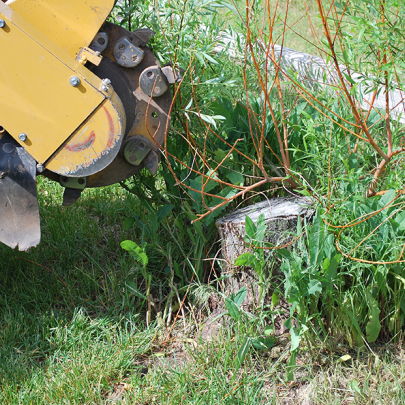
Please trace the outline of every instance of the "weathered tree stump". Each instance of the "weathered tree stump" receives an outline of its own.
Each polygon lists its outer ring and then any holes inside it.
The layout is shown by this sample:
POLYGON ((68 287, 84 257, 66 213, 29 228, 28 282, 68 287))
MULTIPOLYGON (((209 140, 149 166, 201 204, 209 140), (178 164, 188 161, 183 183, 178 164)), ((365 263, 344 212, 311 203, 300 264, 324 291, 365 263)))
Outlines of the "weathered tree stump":
MULTIPOLYGON (((241 307, 246 311, 251 312, 259 306, 259 295, 258 276, 255 270, 246 266, 242 267, 235 266, 234 262, 241 254, 253 250, 244 244, 244 238, 246 234, 245 225, 245 219, 248 215, 256 225, 260 214, 264 215, 266 226, 265 241, 280 247, 292 241, 296 232, 298 220, 311 217, 314 211, 310 200, 304 197, 281 197, 267 200, 239 210, 219 219, 216 223, 221 239, 221 251, 223 260, 222 275, 230 275, 222 281, 224 295, 229 296, 233 293, 237 293, 241 287, 246 287, 248 292, 247 296, 241 307)), ((226 312, 223 301, 218 297, 211 297, 211 306, 212 312, 202 331, 201 337, 205 339, 217 334, 222 325, 223 319, 212 322, 219 314, 226 312)), ((275 253, 275 249, 266 249, 265 253, 266 259, 265 275, 274 284, 281 283, 281 273, 278 268, 280 262, 275 253)), ((270 304, 274 290, 268 282, 268 287, 263 293, 265 305, 270 304)), ((287 315, 284 320, 280 318, 275 326, 276 334, 282 334, 286 331, 282 322, 289 317, 287 315)), ((288 309, 286 301, 280 295, 279 308, 288 309)))

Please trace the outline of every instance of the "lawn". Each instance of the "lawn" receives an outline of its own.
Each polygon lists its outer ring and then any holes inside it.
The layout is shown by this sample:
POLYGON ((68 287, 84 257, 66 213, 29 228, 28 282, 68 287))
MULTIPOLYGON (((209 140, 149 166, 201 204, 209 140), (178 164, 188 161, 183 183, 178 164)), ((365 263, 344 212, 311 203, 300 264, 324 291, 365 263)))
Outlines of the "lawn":
POLYGON ((272 350, 264 353, 250 352, 236 374, 235 358, 245 337, 236 334, 230 324, 216 340, 204 341, 200 337, 204 312, 199 319, 199 310, 192 299, 186 301, 186 319, 178 318, 170 336, 168 328, 156 316, 148 328, 145 322, 145 302, 131 293, 126 283, 138 277, 132 257, 119 246, 122 240, 130 238, 136 240, 136 232, 124 230, 125 219, 142 209, 137 198, 116 185, 98 190, 88 190, 76 204, 70 207, 61 207, 61 187, 42 179, 39 183, 42 227, 42 243, 28 253, 13 251, 2 245, 0 251, 0 402, 6 404, 96 404, 115 403, 148 404, 281 404, 402 403, 405 399, 404 353, 401 343, 355 350, 340 344, 334 352, 322 344, 315 348, 316 358, 304 349, 299 357, 295 381, 287 383, 286 376, 289 341, 288 336, 281 337, 272 350))

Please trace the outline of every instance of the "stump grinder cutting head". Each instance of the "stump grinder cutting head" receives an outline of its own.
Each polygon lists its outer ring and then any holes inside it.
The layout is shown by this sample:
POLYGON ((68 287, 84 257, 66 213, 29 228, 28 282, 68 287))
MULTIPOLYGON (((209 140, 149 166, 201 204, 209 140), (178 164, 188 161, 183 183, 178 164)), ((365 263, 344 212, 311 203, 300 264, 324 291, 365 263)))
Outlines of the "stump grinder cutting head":
POLYGON ((63 205, 69 205, 78 199, 84 188, 104 186, 122 181, 136 174, 144 167, 154 175, 158 169, 160 147, 163 143, 169 126, 172 98, 169 85, 181 79, 171 66, 161 67, 147 44, 154 33, 148 29, 141 29, 130 32, 123 28, 105 21, 113 7, 115 0, 72 0, 65 2, 58 0, 10 0, 0 6, 0 242, 24 251, 40 242, 40 223, 36 187, 36 176, 40 174, 60 183, 65 188, 63 205))

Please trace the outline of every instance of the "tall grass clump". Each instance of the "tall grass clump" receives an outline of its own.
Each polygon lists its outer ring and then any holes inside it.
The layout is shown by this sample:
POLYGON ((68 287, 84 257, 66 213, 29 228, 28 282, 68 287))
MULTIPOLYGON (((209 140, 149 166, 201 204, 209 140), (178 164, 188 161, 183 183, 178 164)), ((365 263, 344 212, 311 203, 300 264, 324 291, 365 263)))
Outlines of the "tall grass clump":
MULTIPOLYGON (((172 125, 161 148, 164 159, 160 188, 166 201, 172 206, 161 223, 171 235, 179 234, 187 243, 168 247, 171 257, 161 252, 173 278, 182 285, 181 293, 186 291, 190 282, 212 280, 220 269, 214 265, 215 218, 228 210, 276 195, 302 194, 313 200, 318 210, 313 223, 301 224, 297 232, 300 239, 293 249, 280 251, 286 299, 291 303, 291 316, 288 322, 295 349, 302 343, 312 348, 319 337, 334 346, 343 340, 353 346, 382 339, 399 339, 405 320, 403 254, 405 250, 402 177, 403 151, 402 98, 396 96, 403 91, 403 21, 404 5, 396 0, 340 2, 335 0, 304 2, 304 8, 295 23, 289 10, 296 6, 295 2, 247 2, 186 1, 137 5, 132 18, 141 21, 144 15, 152 16, 158 34, 152 44, 161 63, 170 63, 182 73, 183 80, 173 88, 172 125), (301 39, 318 59, 299 66, 287 63, 282 54, 304 17, 309 29, 301 39)), ((149 212, 158 212, 155 204, 149 212)))

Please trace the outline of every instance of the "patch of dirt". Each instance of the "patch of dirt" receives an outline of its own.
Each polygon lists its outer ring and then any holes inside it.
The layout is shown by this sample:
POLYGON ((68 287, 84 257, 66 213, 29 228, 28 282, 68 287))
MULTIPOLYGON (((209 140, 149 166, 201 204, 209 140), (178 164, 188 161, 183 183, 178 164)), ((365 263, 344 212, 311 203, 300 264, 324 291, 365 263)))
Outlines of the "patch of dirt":
POLYGON ((113 392, 110 394, 106 396, 107 403, 112 402, 112 403, 121 401, 123 396, 125 392, 131 388, 132 387, 128 384, 124 383, 115 383, 113 387, 113 392))

